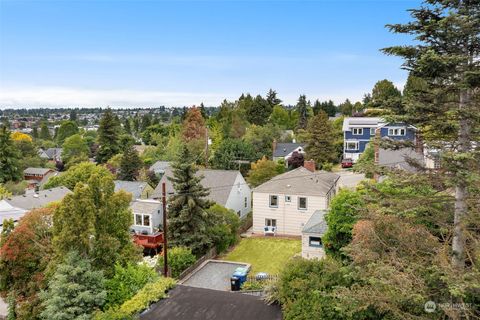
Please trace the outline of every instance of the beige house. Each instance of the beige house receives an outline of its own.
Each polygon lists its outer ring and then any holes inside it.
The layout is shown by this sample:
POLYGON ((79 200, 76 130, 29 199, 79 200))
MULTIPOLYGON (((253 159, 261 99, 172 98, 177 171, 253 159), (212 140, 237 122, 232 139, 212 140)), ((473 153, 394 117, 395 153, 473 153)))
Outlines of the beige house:
POLYGON ((275 234, 301 236, 303 228, 312 216, 318 210, 325 210, 328 208, 330 201, 337 192, 337 186, 340 176, 334 173, 319 171, 312 172, 303 167, 301 167, 273 178, 253 190, 253 233, 269 235, 275 234))
POLYGON ((326 211, 316 210, 305 225, 302 231, 302 257, 308 259, 319 259, 324 258, 325 254, 322 241, 322 237, 327 230, 327 224, 325 218, 326 211))

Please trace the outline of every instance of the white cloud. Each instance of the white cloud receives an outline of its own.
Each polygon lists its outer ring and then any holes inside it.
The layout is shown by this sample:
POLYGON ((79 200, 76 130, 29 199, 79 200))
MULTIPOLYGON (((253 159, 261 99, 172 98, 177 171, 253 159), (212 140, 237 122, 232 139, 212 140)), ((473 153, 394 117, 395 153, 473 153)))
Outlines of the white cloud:
POLYGON ((231 99, 235 97, 219 93, 172 92, 167 92, 148 90, 123 90, 119 89, 105 90, 78 88, 56 87, 2 87, 0 90, 0 108, 21 107, 104 107, 108 106, 115 107, 153 107, 162 105, 169 106, 187 106, 197 104, 203 102, 207 105, 219 105, 224 98, 231 99))

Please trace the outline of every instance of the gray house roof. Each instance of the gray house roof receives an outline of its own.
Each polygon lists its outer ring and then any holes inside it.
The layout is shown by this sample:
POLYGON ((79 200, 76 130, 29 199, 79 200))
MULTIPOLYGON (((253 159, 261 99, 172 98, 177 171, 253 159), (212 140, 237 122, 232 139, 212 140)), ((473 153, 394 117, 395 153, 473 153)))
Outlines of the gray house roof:
POLYGON ((11 206, 8 202, 4 201, 0 201, 0 226, 4 225, 3 224, 3 221, 7 220, 12 219, 16 222, 17 221, 26 214, 27 210, 22 209, 11 206))
POLYGON ((322 210, 316 210, 312 215, 305 225, 302 231, 304 233, 313 233, 323 235, 327 230, 327 224, 325 220, 325 217, 326 211, 322 210))
POLYGON ((161 209, 160 209, 162 205, 160 201, 152 200, 136 200, 136 201, 131 202, 130 207, 134 213, 146 213, 148 214, 161 209))
POLYGON ((45 152, 49 159, 52 160, 56 158, 57 158, 61 157, 63 149, 61 148, 48 148, 45 152))
POLYGON ((115 187, 115 192, 122 190, 124 191, 132 194, 132 199, 134 200, 140 198, 143 191, 147 186, 147 182, 137 181, 128 181, 116 180, 114 181, 115 187))
POLYGON ((267 193, 289 194, 316 195, 325 196, 333 188, 334 188, 340 176, 334 173, 322 171, 311 172, 303 167, 298 168, 277 176, 257 187, 253 189, 254 192, 267 193))
POLYGON ((385 167, 400 169, 413 172, 417 171, 415 167, 411 166, 407 161, 409 159, 413 160, 422 164, 424 163, 424 158, 423 154, 417 152, 411 148, 403 148, 396 150, 379 148, 378 157, 378 165, 385 167))
POLYGON ((44 175, 53 170, 48 168, 36 168, 31 167, 27 168, 23 171, 24 175, 44 175))
POLYGON ((65 196, 71 192, 68 188, 64 187, 55 187, 55 188, 44 190, 39 191, 35 193, 34 192, 19 196, 15 196, 9 199, 4 199, 7 203, 14 207, 26 210, 30 210, 43 207, 52 202, 57 201, 61 201, 65 196))
MULTIPOLYGON (((225 206, 231 191, 234 186, 235 181, 240 172, 235 170, 225 170, 203 169, 197 171, 196 176, 203 176, 201 183, 204 187, 210 189, 209 199, 223 206, 225 206)), ((173 177, 172 169, 170 167, 165 170, 164 176, 162 177, 153 194, 152 198, 161 198, 162 194, 162 183, 166 182, 166 194, 174 192, 173 184, 167 177, 173 177)))
POLYGON ((170 162, 166 161, 156 161, 150 168, 150 170, 155 172, 156 173, 164 173, 166 168, 167 168, 170 166, 170 162))
POLYGON ((273 153, 273 157, 284 157, 286 156, 299 147, 300 147, 304 148, 305 144, 301 143, 277 143, 275 149, 273 153))

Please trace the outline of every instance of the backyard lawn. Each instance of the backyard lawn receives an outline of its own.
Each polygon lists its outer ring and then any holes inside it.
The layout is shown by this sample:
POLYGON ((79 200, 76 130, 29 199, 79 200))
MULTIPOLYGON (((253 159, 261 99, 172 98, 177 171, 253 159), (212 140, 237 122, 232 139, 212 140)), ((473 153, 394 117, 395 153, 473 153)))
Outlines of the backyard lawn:
POLYGON ((239 244, 230 252, 223 257, 222 260, 231 261, 250 263, 252 266, 252 274, 259 272, 266 272, 270 274, 278 274, 282 269, 290 258, 301 252, 301 241, 299 240, 272 238, 243 238, 239 244))

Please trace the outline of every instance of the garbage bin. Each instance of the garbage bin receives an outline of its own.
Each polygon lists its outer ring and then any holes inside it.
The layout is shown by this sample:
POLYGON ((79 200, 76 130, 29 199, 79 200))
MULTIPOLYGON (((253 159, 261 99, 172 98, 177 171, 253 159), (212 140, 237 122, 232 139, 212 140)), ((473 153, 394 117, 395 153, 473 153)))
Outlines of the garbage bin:
POLYGON ((231 291, 239 291, 241 287, 240 279, 238 277, 232 276, 230 280, 231 282, 231 291))
POLYGON ((233 274, 233 277, 239 278, 240 286, 247 280, 248 269, 243 267, 238 267, 233 274))

